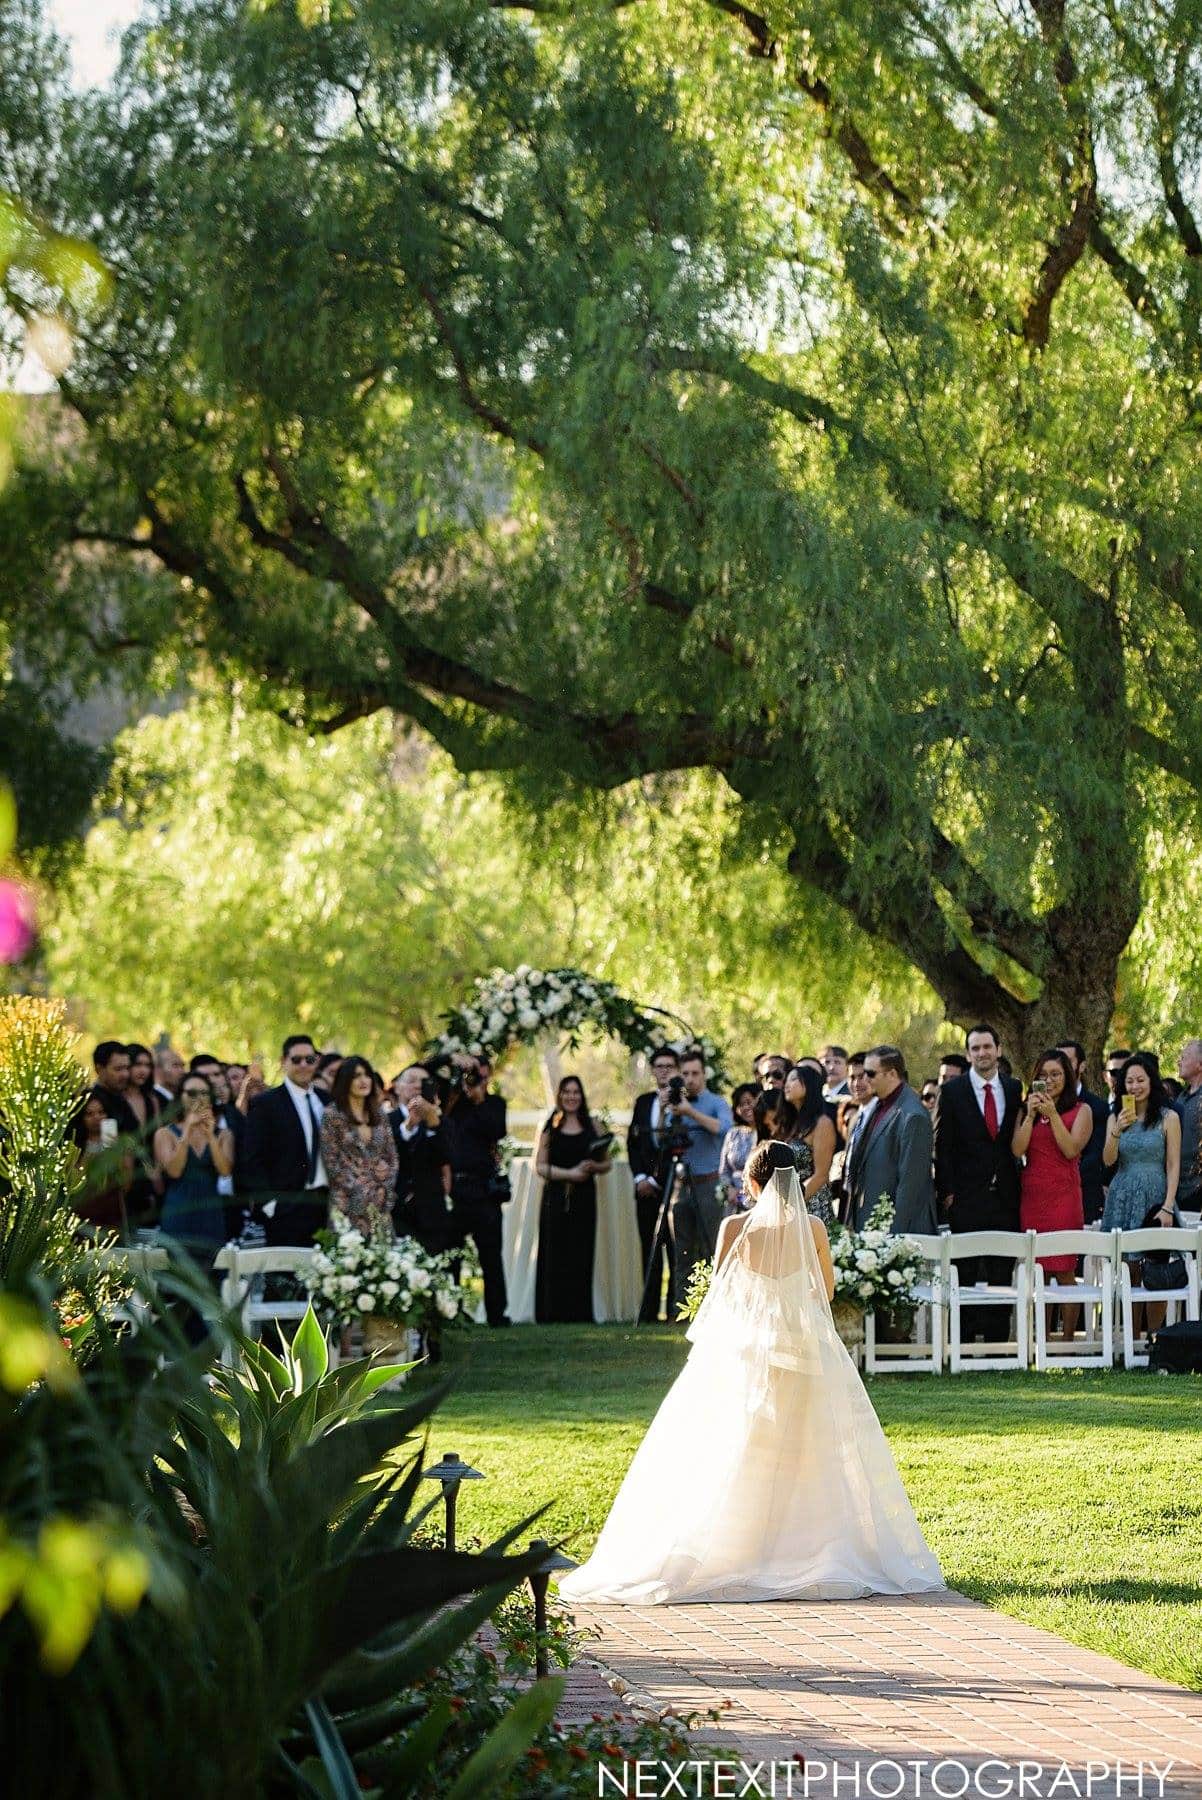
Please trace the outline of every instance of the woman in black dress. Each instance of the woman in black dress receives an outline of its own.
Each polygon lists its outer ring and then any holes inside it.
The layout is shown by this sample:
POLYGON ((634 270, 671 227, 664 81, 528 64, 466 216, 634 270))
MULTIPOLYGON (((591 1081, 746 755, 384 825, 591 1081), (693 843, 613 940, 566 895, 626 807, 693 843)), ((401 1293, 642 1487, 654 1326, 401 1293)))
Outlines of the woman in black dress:
POLYGON ((589 1156, 597 1134, 590 1117, 583 1087, 577 1076, 565 1076, 558 1086, 555 1110, 539 1138, 535 1167, 544 1184, 540 1210, 536 1294, 537 1322, 593 1322, 592 1292, 596 1223, 595 1176, 608 1172, 611 1162, 589 1156))

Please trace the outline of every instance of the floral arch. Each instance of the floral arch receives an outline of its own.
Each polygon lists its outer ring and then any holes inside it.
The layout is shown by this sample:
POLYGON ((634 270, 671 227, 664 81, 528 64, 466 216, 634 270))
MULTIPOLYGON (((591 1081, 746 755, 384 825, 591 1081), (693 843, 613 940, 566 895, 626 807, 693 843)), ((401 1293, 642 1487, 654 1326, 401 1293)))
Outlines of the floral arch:
POLYGON ((708 1082, 719 1087, 727 1081, 723 1057, 711 1039, 688 1029, 683 1021, 661 1009, 641 1007, 620 993, 613 984, 570 967, 544 971, 523 964, 513 971, 497 971, 477 979, 470 997, 444 1017, 444 1029, 429 1047, 434 1062, 458 1053, 488 1054, 494 1062, 513 1049, 534 1044, 553 1032, 570 1047, 577 1048, 582 1028, 589 1026, 620 1041, 632 1055, 648 1055, 667 1044, 678 1050, 695 1046, 705 1057, 708 1082))

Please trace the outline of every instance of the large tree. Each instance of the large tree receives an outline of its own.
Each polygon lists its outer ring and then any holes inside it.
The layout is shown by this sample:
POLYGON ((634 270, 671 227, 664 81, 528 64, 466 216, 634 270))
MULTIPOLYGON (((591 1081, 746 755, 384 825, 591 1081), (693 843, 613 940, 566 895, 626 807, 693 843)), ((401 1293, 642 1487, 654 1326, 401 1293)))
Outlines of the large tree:
MULTIPOLYGON (((82 327, 63 397, 79 427, 32 454, 5 495, 3 582, 14 628, 34 620, 58 661, 199 655, 262 680, 282 712, 321 732, 385 707, 417 720, 466 768, 505 769, 531 790, 601 788, 691 767, 719 771, 754 822, 787 834, 791 871, 913 962, 961 1023, 992 1015, 1020 1055, 1071 1030, 1097 1047, 1110 1017, 1119 960, 1139 917, 1147 835, 1192 831, 1202 759, 1198 694, 1202 216, 1195 202, 1202 130, 1198 4, 1068 0, 797 0, 761 7, 730 0, 491 5, 484 0, 333 0, 314 20, 233 0, 161 0, 127 43, 114 90, 82 104, 7 109, 1 176, 58 229, 92 233, 116 281, 106 321, 82 327), (38 162, 20 136, 50 113, 57 151, 38 162)), ((38 308, 36 282, 8 283, 18 313, 38 308)))

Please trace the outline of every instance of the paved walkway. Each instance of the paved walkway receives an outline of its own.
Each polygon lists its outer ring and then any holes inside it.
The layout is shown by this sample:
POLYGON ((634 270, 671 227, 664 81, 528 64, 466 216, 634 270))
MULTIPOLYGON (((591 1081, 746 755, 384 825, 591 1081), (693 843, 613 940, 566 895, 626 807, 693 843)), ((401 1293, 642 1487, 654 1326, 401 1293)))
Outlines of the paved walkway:
MULTIPOLYGON (((964 1793, 1022 1800, 1090 1793, 1093 1800, 1131 1800, 1141 1794, 1137 1767, 1142 1763, 1144 1800, 1161 1800, 1156 1769, 1174 1764, 1162 1790, 1166 1800, 1202 1800, 1202 1695, 1167 1684, 952 1593, 906 1599, 731 1606, 573 1607, 577 1622, 598 1632, 586 1653, 621 1678, 622 1706, 637 1706, 640 1692, 678 1715, 724 1708, 718 1725, 701 1724, 693 1736, 747 1762, 783 1765, 799 1753, 806 1758, 810 1795, 881 1797, 964 1793), (932 1785, 931 1765, 942 1760, 972 1772, 963 1778, 945 1767, 932 1785), (899 1764, 908 1785, 880 1766, 868 1786, 869 1765, 899 1764)), ((778 1768, 776 1794, 790 1792, 778 1768)), ((647 1785, 646 1795, 680 1790, 647 1785)))

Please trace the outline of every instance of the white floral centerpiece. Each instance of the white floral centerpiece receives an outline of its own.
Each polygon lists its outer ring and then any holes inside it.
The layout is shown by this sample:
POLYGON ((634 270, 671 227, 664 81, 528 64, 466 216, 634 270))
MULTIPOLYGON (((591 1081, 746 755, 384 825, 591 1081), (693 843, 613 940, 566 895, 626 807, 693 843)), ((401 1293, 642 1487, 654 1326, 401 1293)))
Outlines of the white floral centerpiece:
POLYGON ((572 1048, 578 1047, 581 1032, 587 1025, 620 1040, 632 1054, 648 1056, 666 1044, 678 1051, 696 1047, 705 1058, 708 1083, 721 1087, 726 1079, 722 1056, 711 1038, 677 1028, 683 1024, 662 1013, 642 1008, 621 994, 614 984, 570 967, 544 971, 524 964, 512 971, 497 971, 476 980, 471 997, 444 1017, 444 1029, 428 1048, 429 1060, 436 1065, 458 1054, 485 1054, 495 1061, 511 1049, 532 1043, 550 1031, 572 1048))
POLYGON ((316 1307, 324 1316, 343 1326, 376 1320, 385 1321, 399 1334, 400 1330, 422 1331, 460 1317, 468 1301, 452 1265, 466 1261, 462 1252, 432 1254, 411 1238, 370 1238, 345 1223, 318 1235, 318 1249, 304 1278, 316 1307))
POLYGON ((882 1195, 863 1229, 856 1233, 838 1225, 831 1228, 830 1243, 836 1281, 833 1306, 843 1303, 863 1312, 887 1313, 897 1325, 909 1327, 917 1305, 916 1290, 925 1273, 925 1264, 914 1239, 890 1231, 894 1205, 888 1195, 882 1195))

